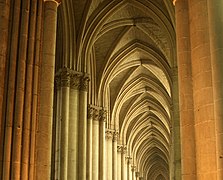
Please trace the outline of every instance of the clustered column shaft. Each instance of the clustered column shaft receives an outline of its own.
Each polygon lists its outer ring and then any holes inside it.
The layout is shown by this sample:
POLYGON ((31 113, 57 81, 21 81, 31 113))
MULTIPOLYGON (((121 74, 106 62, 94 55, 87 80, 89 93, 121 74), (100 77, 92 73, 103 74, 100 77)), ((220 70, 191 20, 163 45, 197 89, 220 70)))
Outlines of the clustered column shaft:
POLYGON ((55 78, 57 86, 57 109, 56 122, 54 122, 57 127, 55 128, 57 136, 54 140, 56 155, 55 158, 55 172, 54 177, 60 177, 60 179, 86 179, 87 166, 80 166, 83 168, 79 168, 80 164, 86 163, 87 154, 86 150, 87 146, 87 111, 86 96, 88 85, 89 78, 85 75, 83 73, 77 72, 68 68, 61 68, 56 74, 55 78), (81 123, 80 120, 85 121, 85 123, 81 123), (80 115, 80 110, 84 114, 80 115), (82 139, 79 138, 81 135, 82 139))
POLYGON ((49 0, 44 2, 44 8, 43 41, 43 47, 41 67, 40 85, 39 108, 39 116, 37 125, 36 144, 36 162, 37 160, 36 167, 36 180, 43 179, 50 179, 51 171, 51 144, 52 140, 53 108, 54 86, 55 57, 56 36, 57 14, 57 10, 58 2, 54 0, 55 1, 49 0))
MULTIPOLYGON (((52 43, 54 43, 56 32, 53 24, 56 23, 56 19, 43 29, 43 16, 45 21, 49 21, 49 16, 55 17, 57 15, 53 13, 46 15, 49 7, 46 2, 45 14, 42 16, 43 6, 43 1, 32 0, 24 0, 10 1, 0 0, 0 62, 0 128, 0 179, 8 180, 9 179, 22 179, 26 180, 35 178, 35 165, 40 155, 36 153, 36 141, 37 123, 38 108, 39 80, 40 58, 43 63, 46 53, 47 42, 41 36, 43 31, 44 38, 47 33, 47 29, 51 31, 52 43), (41 54, 41 49, 44 52, 41 54)), ((52 63, 55 50, 52 45, 51 50, 49 50, 52 56, 48 59, 52 63)), ((55 1, 56 6, 59 4, 55 1)), ((48 175, 49 171, 46 172, 48 175)))
POLYGON ((87 130, 88 128, 88 133, 87 148, 87 159, 88 164, 87 167, 87 180, 92 179, 96 180, 101 179, 103 180, 105 177, 104 170, 105 166, 104 157, 105 152, 104 145, 105 133, 104 133, 106 117, 106 112, 103 108, 91 105, 89 105, 88 108, 88 125, 87 130))
POLYGON ((106 166, 107 172, 106 170, 107 175, 106 173, 107 177, 107 180, 112 180, 112 160, 113 156, 112 151, 112 145, 113 131, 107 129, 106 132, 106 154, 107 152, 106 158, 106 162, 107 168, 106 166))

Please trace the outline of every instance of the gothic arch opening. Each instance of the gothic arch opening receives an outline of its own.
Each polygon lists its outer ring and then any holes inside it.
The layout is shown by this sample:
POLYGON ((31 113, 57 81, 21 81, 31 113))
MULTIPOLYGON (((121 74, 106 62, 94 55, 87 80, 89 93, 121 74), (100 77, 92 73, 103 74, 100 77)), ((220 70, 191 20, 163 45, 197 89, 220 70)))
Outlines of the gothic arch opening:
MULTIPOLYGON (((106 145, 105 152, 105 157, 99 157, 94 153, 93 155, 97 157, 106 164, 107 178, 110 176, 116 179, 116 177, 128 178, 137 176, 155 180, 157 176, 161 173, 164 179, 168 179, 174 175, 172 163, 177 159, 175 149, 179 145, 179 136, 173 133, 173 129, 179 129, 179 123, 177 99, 178 94, 177 90, 176 55, 175 48, 176 44, 173 13, 173 5, 168 1, 159 0, 135 1, 130 0, 126 1, 104 1, 100 2, 96 0, 91 2, 85 1, 72 3, 68 1, 60 6, 58 31, 64 34, 58 33, 59 46, 63 44, 62 48, 58 46, 58 57, 61 57, 62 61, 58 59, 57 67, 62 68, 65 66, 77 71, 85 71, 89 76, 89 91, 88 95, 89 113, 93 113, 92 118, 96 118, 95 109, 102 109, 106 111, 106 121, 104 125, 106 139, 104 143, 100 136, 103 130, 101 122, 94 122, 89 125, 91 130, 89 132, 93 137, 89 139, 96 143, 98 147, 97 154, 103 152, 100 147, 102 145, 106 145), (76 36, 80 41, 76 44, 78 48, 73 49, 73 45, 68 43, 75 35, 72 30, 78 30, 76 36), (79 3, 82 5, 78 8, 74 5, 79 3), (106 157, 111 153, 113 157, 106 157), (119 165, 114 168, 114 163, 119 165), (93 139, 99 137, 98 141, 93 139)), ((93 163, 93 169, 100 169, 100 163, 93 163)), ((95 149, 95 144, 88 147, 95 149)), ((94 177, 99 177, 98 172, 94 177)))

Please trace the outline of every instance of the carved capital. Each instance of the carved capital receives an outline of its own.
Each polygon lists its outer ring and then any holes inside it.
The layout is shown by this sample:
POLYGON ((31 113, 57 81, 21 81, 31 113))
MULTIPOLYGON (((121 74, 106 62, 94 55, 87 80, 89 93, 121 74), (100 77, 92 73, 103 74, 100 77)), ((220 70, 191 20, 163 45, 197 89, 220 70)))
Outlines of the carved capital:
POLYGON ((107 111, 103 109, 102 108, 99 112, 99 120, 102 121, 106 122, 107 118, 107 111))
POLYGON ((81 74, 77 72, 72 72, 70 81, 70 85, 72 89, 79 90, 80 88, 80 84, 81 74))
POLYGON ((137 166, 133 165, 131 167, 132 172, 136 171, 136 167, 137 166))
POLYGON ((116 142, 118 139, 119 134, 116 130, 114 133, 113 131, 113 142, 116 142))
POLYGON ((95 108, 94 107, 93 116, 93 120, 98 121, 99 119, 99 110, 95 108))
POLYGON ((140 176, 140 172, 136 172, 135 174, 137 178, 138 177, 140 176))
POLYGON ((58 90, 61 86, 61 80, 60 75, 56 75, 55 78, 55 86, 58 90))
POLYGON ((84 91, 88 91, 88 87, 90 79, 88 75, 84 74, 86 75, 82 76, 80 83, 80 90, 84 91))
POLYGON ((127 150, 127 148, 124 144, 122 147, 122 154, 126 154, 127 150))
POLYGON ((110 130, 106 130, 105 134, 105 138, 108 140, 112 139, 113 137, 113 132, 110 130))
POLYGON ((87 115, 88 119, 92 119, 93 118, 94 108, 89 105, 88 104, 88 108, 87 115))
POLYGON ((66 68, 65 68, 61 69, 60 75, 61 77, 61 87, 70 87, 70 79, 71 73, 70 69, 66 68))
POLYGON ((118 153, 122 153, 123 146, 121 145, 117 145, 117 151, 118 153))
POLYGON ((60 69, 56 74, 55 77, 55 83, 57 88, 64 87, 70 87, 70 82, 71 70, 68 68, 64 68, 60 69))
POLYGON ((132 163, 132 158, 128 156, 125 157, 125 158, 128 165, 132 163))

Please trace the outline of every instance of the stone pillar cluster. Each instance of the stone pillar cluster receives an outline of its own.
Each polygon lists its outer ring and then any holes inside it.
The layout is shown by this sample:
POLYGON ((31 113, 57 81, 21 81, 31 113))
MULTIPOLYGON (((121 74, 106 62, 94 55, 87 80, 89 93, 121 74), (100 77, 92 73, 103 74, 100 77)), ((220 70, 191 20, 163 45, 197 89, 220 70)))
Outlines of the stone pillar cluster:
POLYGON ((87 168, 87 179, 91 180, 105 179, 105 170, 104 172, 105 164, 105 149, 104 145, 105 141, 105 136, 104 132, 103 134, 101 133, 105 131, 106 113, 106 112, 103 108, 91 105, 88 105, 88 115, 87 136, 87 163, 88 161, 87 168))
POLYGON ((58 71, 55 76, 56 90, 57 94, 55 102, 56 106, 57 112, 54 119, 54 131, 56 132, 56 136, 53 139, 55 159, 54 160, 54 175, 53 175, 55 179, 86 179, 87 171, 87 106, 87 102, 86 98, 87 94, 89 78, 85 74, 72 70, 68 68, 63 68, 58 71), (81 111, 83 113, 78 113, 81 111))
POLYGON ((26 180, 39 179, 41 173, 41 179, 49 179, 51 170, 51 141, 52 133, 51 129, 53 106, 54 73, 55 53, 57 14, 57 8, 60 2, 53 0, 49 1, 23 0, 10 1, 0 0, 0 79, 0 179, 8 180, 11 179, 22 179, 26 180), (45 93, 49 95, 45 100, 45 93))
POLYGON ((195 0, 177 0, 175 3, 176 25, 177 49, 178 68, 179 80, 179 88, 181 139, 181 147, 182 179, 217 179, 219 180, 223 178, 222 163, 222 144, 223 140, 222 131, 223 118, 222 111, 223 88, 222 73, 222 51, 223 47, 222 32, 223 25, 222 21, 223 17, 221 9, 223 8, 223 3, 219 1, 203 0, 198 2, 195 0))
MULTIPOLYGON (((55 64, 57 31, 58 7, 62 1, 59 0, 0 0, 0 180, 47 180, 51 179, 70 180, 76 179, 81 180, 142 180, 143 178, 141 170, 127 149, 126 145, 121 143, 117 129, 106 129, 107 115, 104 107, 89 104, 88 90, 89 78, 88 74, 74 70, 75 68, 84 69, 81 62, 71 68, 63 67, 55 72, 55 64)), ((177 65, 172 73, 173 99, 173 123, 171 129, 172 140, 170 175, 172 179, 194 180, 198 179, 207 180, 214 179, 223 180, 223 66, 223 16, 222 12, 223 4, 221 0, 173 0, 175 6, 177 49, 177 65), (178 112, 178 96, 179 100, 179 115, 178 112)), ((67 1, 66 7, 72 1, 67 1)))

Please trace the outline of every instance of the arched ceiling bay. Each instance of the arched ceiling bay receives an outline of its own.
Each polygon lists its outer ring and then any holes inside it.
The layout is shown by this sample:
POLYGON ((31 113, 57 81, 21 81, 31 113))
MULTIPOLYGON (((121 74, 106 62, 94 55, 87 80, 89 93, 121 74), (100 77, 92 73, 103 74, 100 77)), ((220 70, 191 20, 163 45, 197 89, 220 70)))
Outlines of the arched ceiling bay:
POLYGON ((79 58, 83 55, 86 61, 90 58, 91 63, 85 63, 86 67, 90 64, 89 72, 91 75, 91 86, 94 90, 91 91, 91 95, 97 97, 91 103, 105 107, 108 111, 108 118, 107 127, 115 130, 119 132, 119 144, 126 146, 127 150, 128 156, 132 158, 132 163, 143 176, 149 179, 169 179, 170 150, 171 140, 172 114, 171 108, 172 104, 172 87, 171 68, 176 66, 175 59, 175 38, 172 1, 168 0, 93 0, 91 1, 75 1, 77 6, 81 2, 81 6, 75 8, 76 29, 78 29, 80 47, 79 52, 79 58), (83 17, 85 17, 85 22, 83 23, 83 17))
POLYGON ((96 81, 96 92, 98 92, 98 103, 106 107, 109 113, 108 128, 114 129, 119 132, 119 143, 127 146, 128 155, 132 158, 132 163, 137 166, 137 171, 143 173, 143 177, 156 180, 158 176, 168 180, 169 174, 170 151, 171 137, 171 106, 172 102, 171 95, 171 89, 172 85, 171 76, 171 68, 174 64, 174 52, 172 47, 174 46, 174 34, 170 16, 163 1, 151 1, 126 1, 109 13, 97 33, 92 46, 94 53, 96 81), (154 169, 160 169, 160 172, 154 173, 154 169))

